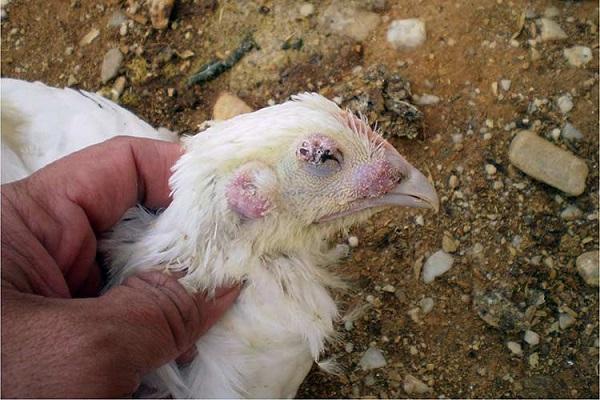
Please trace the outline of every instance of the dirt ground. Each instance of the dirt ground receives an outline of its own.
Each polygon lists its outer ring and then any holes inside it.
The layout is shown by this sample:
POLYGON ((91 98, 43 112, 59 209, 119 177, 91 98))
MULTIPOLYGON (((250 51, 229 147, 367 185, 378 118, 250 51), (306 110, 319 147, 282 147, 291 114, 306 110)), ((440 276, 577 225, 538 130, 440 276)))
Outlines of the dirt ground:
POLYGON ((192 134, 210 115, 215 100, 222 89, 235 93, 255 109, 280 102, 297 92, 316 91, 350 106, 363 92, 371 96, 364 112, 378 121, 399 151, 433 178, 441 200, 440 213, 393 209, 376 215, 368 224, 351 230, 359 243, 338 269, 353 282, 351 292, 337 294, 344 311, 359 307, 365 311, 351 323, 339 322, 340 338, 327 350, 344 368, 339 377, 313 370, 299 391, 299 397, 453 397, 598 398, 598 288, 586 285, 574 266, 578 255, 598 249, 598 3, 594 1, 420 0, 312 1, 312 13, 301 12, 302 1, 269 1, 177 0, 169 28, 161 32, 151 27, 144 2, 109 0, 32 1, 14 0, 5 7, 7 15, 1 26, 1 76, 109 92, 113 81, 103 85, 99 77, 103 55, 115 46, 125 55, 117 74, 126 78, 126 88, 117 101, 154 125, 192 134), (530 129, 584 160, 590 169, 584 194, 573 198, 518 171, 508 160, 508 147, 518 129, 530 129), (397 115, 377 103, 396 75, 409 82, 411 94, 432 94, 440 98, 436 104, 417 106, 422 113, 414 138, 405 137, 397 115), (250 33, 261 49, 251 50, 239 63, 212 81, 189 86, 185 80, 207 62, 229 56, 250 33), (426 23, 426 42, 413 50, 394 50, 385 38, 391 20, 417 17, 426 23), (378 16, 378 21, 362 39, 332 28, 331 12, 356 8, 378 16), (453 268, 428 285, 417 276, 424 259, 443 247, 453 256, 453 268), (535 21, 551 7, 550 16, 566 33, 566 39, 540 42, 535 21), (580 68, 567 65, 562 49, 576 45, 592 48, 592 60, 580 68), (358 364, 368 347, 381 349, 387 365, 366 372, 358 364), (569 120, 584 136, 573 142, 551 133, 569 120), (420 394, 403 385, 408 374, 427 384, 430 390, 420 394), (566 115, 557 109, 556 100, 568 92, 575 106, 566 115), (575 205, 582 214, 568 221, 560 213, 569 205, 575 205), (527 344, 522 337, 526 329, 540 335, 538 345, 527 344), (433 299, 433 309, 425 315, 418 305, 423 298, 433 299), (90 44, 79 43, 95 27, 100 33, 90 44), (501 80, 511 80, 509 89, 492 86, 501 80), (521 351, 510 351, 508 342, 519 343, 521 351), (385 71, 370 81, 370 71, 385 71), (558 324, 564 314, 570 322, 558 324))

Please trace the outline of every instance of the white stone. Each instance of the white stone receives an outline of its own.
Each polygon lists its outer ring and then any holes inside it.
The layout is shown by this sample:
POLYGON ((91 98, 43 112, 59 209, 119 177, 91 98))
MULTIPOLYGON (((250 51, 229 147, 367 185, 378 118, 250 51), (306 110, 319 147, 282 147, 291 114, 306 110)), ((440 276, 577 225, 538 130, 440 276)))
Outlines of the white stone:
POLYGON ((382 353, 378 348, 370 347, 362 356, 359 362, 360 367, 364 370, 368 370, 375 369, 383 367, 387 365, 387 363, 382 353))
POLYGON ((243 100, 236 96, 228 92, 222 92, 217 99, 214 106, 213 111, 213 119, 217 121, 230 119, 238 115, 248 113, 253 111, 251 107, 246 104, 243 100))
POLYGON ((437 277, 443 274, 449 270, 452 266, 454 261, 452 256, 448 254, 442 250, 440 250, 430 256, 426 261, 422 269, 422 279, 424 283, 431 283, 437 277))
POLYGON ((576 67, 580 67, 586 64, 592 60, 592 52, 589 47, 581 46, 575 46, 573 47, 564 49, 563 53, 569 64, 576 67))
POLYGON ((579 208, 574 205, 569 205, 561 212, 560 217, 565 220, 570 221, 578 219, 582 217, 583 213, 579 208))
POLYGON ((91 43, 99 36, 100 32, 97 28, 93 28, 79 41, 80 46, 83 46, 88 45, 91 43))
POLYGON ((414 100, 417 105, 432 105, 437 104, 440 100, 441 99, 437 96, 429 94, 423 94, 419 96, 417 95, 413 96, 414 100))
POLYGON ((560 12, 557 7, 551 6, 547 8, 546 8, 543 13, 544 17, 548 18, 552 18, 556 17, 560 15, 560 12))
POLYGON ((566 313, 561 313, 559 316, 559 326, 561 330, 563 330, 569 327, 575 323, 577 321, 572 316, 566 313))
POLYGON ((459 184, 458 177, 455 175, 451 175, 449 179, 449 180, 448 184, 451 189, 455 189, 459 184))
POLYGON ((359 243, 359 241, 357 237, 355 236, 349 236, 348 239, 348 245, 353 248, 357 247, 359 243))
POLYGON ((561 95, 557 100, 557 105, 562 113, 565 114, 571 111, 572 110, 574 105, 570 95, 561 95))
POLYGON ((409 395, 414 394, 422 394, 426 393, 431 392, 432 389, 420 380, 411 375, 406 375, 404 379, 403 386, 404 391, 409 395))
POLYGON ((502 79, 500 82, 500 86, 504 91, 508 91, 510 89, 512 81, 507 79, 502 79))
POLYGON ((485 170, 488 175, 495 175, 497 171, 497 169, 494 165, 490 164, 486 164, 485 166, 485 170))
POLYGON ((393 20, 389 25, 387 33, 387 40, 396 50, 409 49, 417 47, 423 44, 426 39, 426 32, 425 23, 419 19, 412 18, 414 19, 393 20))
POLYGON ((112 48, 105 54, 103 60, 101 68, 101 80, 103 84, 107 82, 116 76, 123 60, 123 55, 118 48, 112 48))
POLYGON ((538 21, 538 25, 540 28, 541 33, 540 33, 542 41, 548 41, 566 39, 567 35, 564 31, 559 24, 552 20, 547 18, 539 18, 538 21))
POLYGON ((585 282, 585 283, 589 285, 598 287, 600 282, 599 273, 599 259, 600 255, 598 250, 597 250, 584 253, 579 256, 576 261, 576 267, 579 274, 585 282))
POLYGON ((558 140, 560 137, 560 133, 561 133, 560 129, 556 128, 551 131, 551 136, 554 141, 558 140))
POLYGON ((585 189, 586 179, 589 171, 586 163, 571 153, 556 146, 532 132, 528 131, 521 131, 515 137, 511 143, 509 150, 509 159, 512 164, 531 177, 546 183, 570 195, 579 196, 585 189))
POLYGON ((420 226, 423 226, 424 224, 424 217, 421 215, 417 215, 415 218, 415 223, 420 226))
POLYGON ((396 290, 394 286, 389 284, 387 285, 385 285, 382 289, 382 291, 390 293, 394 293, 396 290))
POLYGON ((567 140, 573 140, 577 141, 583 139, 583 134, 569 122, 566 122, 562 130, 562 137, 567 140))
POLYGON ((527 330, 524 335, 524 341, 530 345, 533 346, 537 345, 540 341, 540 337, 536 332, 529 330, 527 330))
POLYGON ((303 3, 300 7, 299 11, 302 17, 307 17, 313 14, 315 8, 313 4, 309 3, 303 3))
POLYGON ((522 353, 522 348, 520 344, 516 342, 512 341, 508 341, 506 345, 511 352, 516 355, 521 355, 522 353))
POLYGON ((432 311, 434 306, 434 301, 433 299, 429 297, 425 297, 419 301, 419 306, 421 309, 422 314, 425 315, 432 311))

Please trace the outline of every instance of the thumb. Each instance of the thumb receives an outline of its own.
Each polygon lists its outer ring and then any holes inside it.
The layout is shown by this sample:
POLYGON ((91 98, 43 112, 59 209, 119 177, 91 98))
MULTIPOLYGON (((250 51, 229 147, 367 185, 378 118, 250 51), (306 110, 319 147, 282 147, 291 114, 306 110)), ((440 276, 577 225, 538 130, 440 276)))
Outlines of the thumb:
POLYGON ((118 336, 117 340, 131 361, 131 367, 140 374, 144 374, 176 358, 193 347, 195 343, 222 315, 232 304, 238 296, 240 288, 236 287, 217 290, 214 297, 209 299, 204 293, 191 294, 174 278, 163 273, 152 271, 130 277, 121 285, 110 290, 99 299, 103 310, 107 312, 114 326, 114 333, 118 336))

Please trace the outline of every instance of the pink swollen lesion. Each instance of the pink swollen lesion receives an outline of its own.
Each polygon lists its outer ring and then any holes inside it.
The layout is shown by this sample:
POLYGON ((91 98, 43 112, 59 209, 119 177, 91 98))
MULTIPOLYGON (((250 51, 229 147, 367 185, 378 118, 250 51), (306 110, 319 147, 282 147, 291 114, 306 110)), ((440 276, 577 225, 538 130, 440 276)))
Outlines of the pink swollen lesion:
POLYGON ((241 171, 236 174, 226 188, 226 195, 229 207, 234 211, 244 217, 250 219, 256 219, 264 217, 272 207, 271 201, 267 197, 262 195, 259 189, 254 182, 254 178, 250 171, 241 171))
POLYGON ((353 174, 353 188, 359 198, 372 198, 381 196, 391 191, 397 184, 401 178, 401 173, 398 169, 394 168, 392 164, 386 160, 376 160, 358 167, 353 174))

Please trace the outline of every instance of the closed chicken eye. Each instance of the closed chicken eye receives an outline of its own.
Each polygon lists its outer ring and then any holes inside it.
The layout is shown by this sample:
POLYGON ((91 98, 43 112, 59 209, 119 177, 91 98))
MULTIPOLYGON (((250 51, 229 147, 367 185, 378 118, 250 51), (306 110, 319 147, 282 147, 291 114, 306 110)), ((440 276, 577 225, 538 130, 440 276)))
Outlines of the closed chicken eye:
POLYGON ((321 134, 314 134, 302 141, 299 145, 296 151, 296 155, 304 169, 312 175, 320 176, 321 177, 330 175, 340 170, 343 159, 342 153, 337 148, 335 141, 328 137, 321 134))

